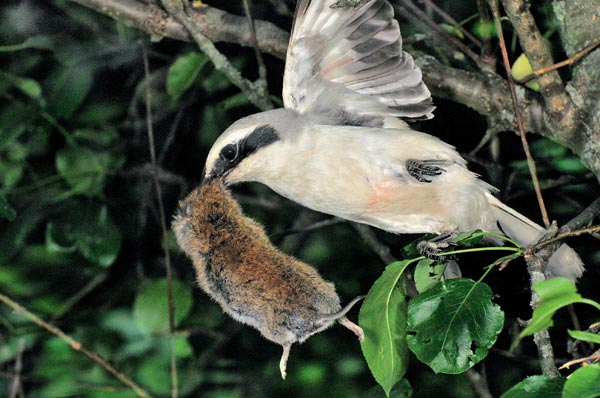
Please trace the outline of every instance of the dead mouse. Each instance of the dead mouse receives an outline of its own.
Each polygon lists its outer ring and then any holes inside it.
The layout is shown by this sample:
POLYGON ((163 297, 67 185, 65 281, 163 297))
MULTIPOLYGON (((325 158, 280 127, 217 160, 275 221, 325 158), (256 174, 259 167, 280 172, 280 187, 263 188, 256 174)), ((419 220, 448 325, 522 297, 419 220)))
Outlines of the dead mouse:
POLYGON ((325 329, 337 321, 357 335, 360 341, 364 340, 363 330, 344 316, 364 295, 355 299, 342 309, 333 284, 323 280, 314 268, 280 251, 271 244, 262 226, 242 214, 241 208, 221 182, 217 180, 202 185, 189 194, 182 202, 173 223, 173 227, 179 246, 192 259, 200 286, 206 293, 220 304, 224 311, 235 319, 259 330, 264 337, 282 346, 284 351, 280 361, 281 376, 285 379, 287 361, 292 343, 303 343, 308 337, 325 329))

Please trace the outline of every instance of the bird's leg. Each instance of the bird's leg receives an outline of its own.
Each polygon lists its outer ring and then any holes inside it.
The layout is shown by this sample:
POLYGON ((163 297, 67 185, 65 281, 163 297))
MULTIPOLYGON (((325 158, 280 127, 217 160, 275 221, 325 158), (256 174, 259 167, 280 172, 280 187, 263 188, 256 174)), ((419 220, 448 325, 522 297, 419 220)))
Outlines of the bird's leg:
POLYGON ((427 177, 434 177, 440 175, 447 171, 441 166, 448 166, 450 161, 444 160, 426 160, 408 159, 406 162, 406 168, 409 174, 419 182, 431 183, 432 179, 427 177))
POLYGON ((442 250, 447 248, 453 243, 448 241, 457 235, 457 230, 452 230, 443 233, 429 240, 425 240, 421 241, 417 244, 417 249, 420 254, 430 259, 440 263, 444 263, 450 260, 456 259, 452 256, 441 256, 439 255, 442 250))
POLYGON ((287 343, 289 344, 282 345, 283 349, 282 358, 281 356, 280 363, 280 370, 282 379, 286 380, 285 379, 287 375, 286 371, 287 363, 289 356, 291 345, 291 344, 287 343))
POLYGON ((338 320, 339 323, 353 332, 358 338, 360 342, 364 341, 364 333, 362 328, 356 324, 350 321, 348 318, 344 316, 338 320))

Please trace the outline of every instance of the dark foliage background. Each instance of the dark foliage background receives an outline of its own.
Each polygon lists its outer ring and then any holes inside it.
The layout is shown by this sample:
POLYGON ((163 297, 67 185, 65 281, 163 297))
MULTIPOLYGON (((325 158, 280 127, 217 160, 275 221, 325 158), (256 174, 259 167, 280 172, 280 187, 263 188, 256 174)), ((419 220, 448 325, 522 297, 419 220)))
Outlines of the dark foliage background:
MULTIPOLYGON (((151 43, 147 35, 69 1, 8 0, 0 4, 0 198, 16 212, 4 211, 0 224, 0 291, 71 335, 158 396, 169 396, 171 380, 164 263, 158 207, 151 177, 154 169, 158 175, 169 220, 181 198, 200 181, 205 155, 218 135, 234 120, 258 110, 196 51, 195 45, 167 39, 151 43), (176 60, 193 52, 198 59, 197 72, 176 98, 166 91, 167 74, 176 60), (142 47, 147 48, 158 167, 151 167, 146 120, 142 47)), ((181 397, 378 397, 384 395, 371 377, 354 336, 337 326, 292 349, 288 380, 281 382, 277 368, 281 348, 231 320, 197 288, 190 262, 179 251, 171 234, 169 246, 173 265, 177 328, 176 353, 181 397)), ((247 184, 234 189, 247 214, 263 222, 275 245, 318 268, 325 278, 334 282, 344 302, 367 292, 385 265, 351 225, 344 221, 306 232, 301 229, 329 217, 306 210, 257 184, 247 184)), ((3 305, 0 309, 0 396, 9 396, 16 376, 26 397, 130 397, 134 394, 93 362, 3 305)), ((540 223, 539 213, 518 136, 507 131, 476 154, 471 154, 486 130, 486 119, 467 107, 436 98, 436 118, 415 126, 455 145, 470 160, 472 168, 500 189, 502 200, 540 223)), ((539 373, 536 350, 529 339, 513 353, 507 352, 517 327, 516 320, 531 317, 528 276, 522 259, 486 278, 507 316, 504 330, 481 370, 487 374, 491 391, 496 397, 527 375, 539 373)), ((544 137, 530 136, 551 217, 562 225, 600 195, 596 180, 575 155, 544 137)), ((476 397, 467 376, 437 375, 414 359, 407 376, 416 396, 476 397)), ((580 287, 583 296, 598 300, 600 246, 594 237, 581 237, 570 241, 589 267, 580 287)), ((479 33, 476 2, 441 0, 436 3, 472 32, 479 33)), ((231 44, 218 44, 231 62, 253 81, 258 75, 253 50, 231 44)), ((557 59, 564 58, 550 8, 542 5, 534 8, 538 22, 557 59)), ((560 312, 552 332, 557 359, 571 359, 566 328, 573 325, 566 312, 560 312)), ((465 255, 459 259, 466 277, 478 278, 494 256, 465 255)), ((423 44, 420 30, 401 19, 407 49, 415 55, 433 51, 423 44)), ((253 2, 257 17, 269 20, 288 30, 291 23, 290 15, 278 14, 269 2, 253 2)), ((266 54, 270 93, 279 98, 283 61, 266 54)), ((393 236, 377 230, 376 235, 399 258, 403 247, 417 236, 393 236)), ((590 309, 575 307, 582 326, 590 325, 599 316, 590 309)), ((242 16, 241 1, 212 4, 242 16)), ((511 60, 521 52, 512 40, 511 60)), ((439 49, 432 52, 443 60, 449 56, 439 49)), ((577 354, 589 354, 589 347, 582 346, 577 354)), ((506 23, 509 40, 513 36, 506 23)))

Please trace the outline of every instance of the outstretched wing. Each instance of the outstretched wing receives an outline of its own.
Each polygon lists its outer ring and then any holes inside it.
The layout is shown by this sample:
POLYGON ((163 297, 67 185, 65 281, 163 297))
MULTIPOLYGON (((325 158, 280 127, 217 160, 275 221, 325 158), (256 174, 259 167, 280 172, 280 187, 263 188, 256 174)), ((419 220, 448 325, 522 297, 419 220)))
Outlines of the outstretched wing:
POLYGON ((402 41, 398 23, 394 18, 393 7, 385 0, 299 0, 287 54, 283 91, 284 106, 302 113, 315 113, 320 115, 349 117, 392 116, 407 119, 428 119, 432 117, 433 106, 430 92, 422 81, 422 74, 410 55, 402 50, 402 41))

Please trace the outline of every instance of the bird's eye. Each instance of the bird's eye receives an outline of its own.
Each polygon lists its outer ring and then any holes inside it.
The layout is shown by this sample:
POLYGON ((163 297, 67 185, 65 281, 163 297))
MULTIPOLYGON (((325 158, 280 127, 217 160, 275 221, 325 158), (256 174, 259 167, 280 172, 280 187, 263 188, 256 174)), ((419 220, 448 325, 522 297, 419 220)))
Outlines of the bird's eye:
POLYGON ((223 159, 231 162, 232 161, 237 157, 237 147, 232 144, 227 144, 221 151, 220 155, 223 159))

